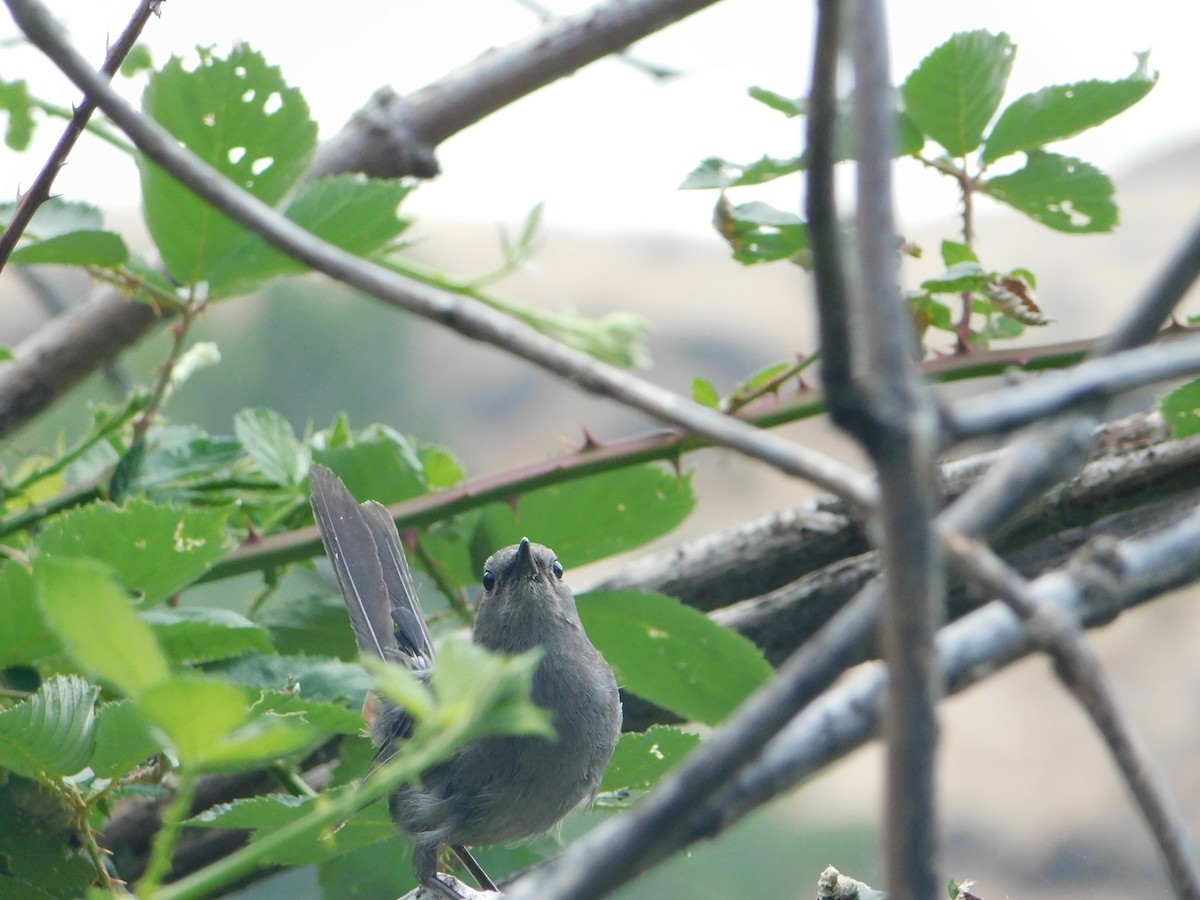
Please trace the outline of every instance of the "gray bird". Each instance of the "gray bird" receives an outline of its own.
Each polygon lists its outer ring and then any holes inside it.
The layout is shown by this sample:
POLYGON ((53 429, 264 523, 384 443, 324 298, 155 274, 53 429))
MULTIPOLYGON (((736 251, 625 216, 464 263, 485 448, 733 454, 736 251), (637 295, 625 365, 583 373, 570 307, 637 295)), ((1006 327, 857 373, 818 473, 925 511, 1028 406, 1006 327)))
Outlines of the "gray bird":
MULTIPOLYGON (((486 889, 494 887, 466 850, 469 845, 515 843, 551 830, 574 807, 593 800, 620 733, 621 707, 614 673, 584 633, 571 589, 562 581, 564 570, 553 551, 527 539, 493 554, 485 564, 473 640, 486 649, 514 654, 540 647, 544 651, 532 682, 532 700, 550 713, 556 736, 490 736, 472 741, 450 760, 425 773, 420 782, 399 788, 388 801, 394 822, 414 839, 413 871, 422 885, 449 900, 462 900, 459 894, 436 876, 440 848, 449 844, 486 889)), ((403 663, 425 680, 432 673, 434 651, 394 522, 381 504, 371 501, 359 505, 342 482, 330 470, 314 464, 311 474, 312 500, 316 521, 348 609, 360 652, 403 663)), ((383 698, 370 697, 363 711, 378 749, 374 767, 389 759, 414 725, 406 711, 383 698)))

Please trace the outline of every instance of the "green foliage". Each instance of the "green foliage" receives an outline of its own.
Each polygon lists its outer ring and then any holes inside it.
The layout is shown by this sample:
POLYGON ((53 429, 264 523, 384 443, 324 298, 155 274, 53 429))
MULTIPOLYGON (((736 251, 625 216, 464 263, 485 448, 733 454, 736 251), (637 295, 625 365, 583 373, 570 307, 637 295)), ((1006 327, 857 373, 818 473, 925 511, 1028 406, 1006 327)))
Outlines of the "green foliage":
POLYGON ((632 592, 591 592, 578 598, 579 611, 590 639, 610 662, 622 687, 681 716, 707 724, 717 724, 771 676, 771 669, 759 650, 744 637, 718 625, 702 613, 662 594, 632 592))
POLYGON ((906 111, 913 121, 927 137, 939 143, 951 156, 962 157, 978 148, 982 140, 984 130, 993 117, 1001 102, 1017 49, 1005 33, 993 34, 981 30, 956 34, 929 54, 905 80, 900 88, 906 111))
MULTIPOLYGON (((1044 88, 1023 96, 1000 109, 1018 49, 1007 34, 979 30, 955 34, 930 52, 903 81, 898 92, 895 156, 915 158, 955 182, 962 195, 963 232, 973 239, 973 197, 981 193, 1008 205, 1037 222, 1063 233, 1110 232, 1119 221, 1113 186, 1107 175, 1083 160, 1047 151, 1045 147, 1101 124, 1144 98, 1158 80, 1145 53, 1137 54, 1137 68, 1129 77, 1112 81, 1090 80, 1044 88), (1025 155, 1024 165, 1014 171, 992 174, 989 166, 1018 152, 1025 155), (945 152, 933 156, 926 149, 932 143, 945 152)), ((1021 335, 1026 325, 1043 325, 1053 320, 1039 309, 1031 294, 1033 279, 1024 277, 1015 294, 1003 284, 1022 268, 1013 266, 1008 273, 984 269, 970 244, 950 242, 958 247, 946 260, 947 272, 910 292, 915 332, 922 341, 930 329, 954 334, 958 353, 1021 335)), ((733 204, 721 193, 713 224, 730 245, 735 260, 746 265, 785 259, 807 267, 807 226, 796 214, 756 202, 733 204)), ((725 190, 758 184, 804 170, 807 153, 789 159, 764 156, 753 164, 739 165, 715 156, 706 158, 685 178, 681 188, 725 190)), ((833 146, 837 162, 854 159, 853 143, 849 125, 855 99, 852 91, 840 101, 833 146)), ((788 118, 808 114, 805 102, 756 86, 750 97, 788 118)))
POLYGON ((1200 379, 1189 382, 1175 389, 1162 398, 1159 403, 1160 410, 1171 430, 1172 436, 1176 438, 1189 437, 1200 432, 1200 379))
POLYGON ((23 80, 9 81, 0 79, 0 109, 7 113, 8 119, 4 137, 6 145, 13 150, 22 151, 28 148, 36 125, 32 112, 32 106, 27 83, 23 80))
POLYGON ((80 677, 57 675, 44 684, 34 696, 0 713, 0 765, 27 777, 71 775, 81 770, 91 758, 96 742, 96 719, 94 709, 98 689, 80 677))
POLYGON ((646 792, 672 767, 700 743, 699 735, 670 726, 656 725, 641 733, 623 733, 600 786, 598 805, 605 807, 623 807, 631 805, 640 795, 646 792))

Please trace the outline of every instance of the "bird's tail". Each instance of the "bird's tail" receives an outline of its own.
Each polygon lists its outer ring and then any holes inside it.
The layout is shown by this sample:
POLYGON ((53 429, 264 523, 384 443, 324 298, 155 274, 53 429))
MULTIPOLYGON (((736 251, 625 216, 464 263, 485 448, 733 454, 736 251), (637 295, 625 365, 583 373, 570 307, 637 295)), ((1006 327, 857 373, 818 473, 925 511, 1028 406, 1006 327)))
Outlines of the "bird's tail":
POLYGON ((312 504, 317 525, 347 607, 360 652, 384 659, 400 660, 418 673, 428 673, 432 666, 434 651, 395 524, 383 506, 373 500, 359 504, 339 478, 327 468, 314 464, 311 471, 312 504))

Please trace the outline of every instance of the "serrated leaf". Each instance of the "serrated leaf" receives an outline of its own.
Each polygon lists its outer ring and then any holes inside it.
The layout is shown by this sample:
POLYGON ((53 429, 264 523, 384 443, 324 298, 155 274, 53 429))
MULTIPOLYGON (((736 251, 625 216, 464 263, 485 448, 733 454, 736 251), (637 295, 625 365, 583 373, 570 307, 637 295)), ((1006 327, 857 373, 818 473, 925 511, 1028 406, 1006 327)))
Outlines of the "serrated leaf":
POLYGON ((656 725, 641 733, 622 733, 601 783, 598 804, 604 806, 627 806, 639 795, 651 789, 663 775, 700 743, 699 735, 666 725, 656 725), (615 795, 605 799, 606 793, 615 795))
POLYGON ((1077 135, 1114 117, 1144 98, 1157 82, 1158 73, 1148 71, 1148 54, 1139 52, 1137 68, 1129 78, 1112 81, 1091 80, 1047 87, 1020 97, 1002 112, 984 145, 982 159, 987 164, 1010 154, 1043 147, 1047 144, 1077 135))
MULTIPOLYGON (((42 241, 61 235, 78 231, 100 231, 103 226, 102 213, 98 207, 84 202, 64 200, 60 197, 52 197, 39 206, 30 223, 26 233, 42 241)), ((16 210, 16 203, 1 203, 0 208, 0 221, 7 225, 16 210)))
POLYGON ((721 400, 720 395, 710 381, 696 376, 692 381, 692 398, 698 403, 709 408, 719 409, 721 400))
POLYGON ((128 250, 120 235, 106 231, 76 231, 59 235, 21 247, 12 253, 10 261, 18 265, 37 265, 46 264, 109 268, 124 264, 128 258, 128 250))
POLYGON ((183 508, 133 499, 120 508, 110 503, 93 503, 56 516, 45 525, 36 542, 40 554, 57 557, 86 557, 105 560, 125 587, 142 593, 147 604, 157 604, 192 583, 234 546, 224 528, 230 512, 222 509, 183 508))
POLYGON ((252 717, 245 693, 237 686, 226 682, 192 677, 175 677, 148 690, 139 699, 140 708, 146 717, 166 733, 183 764, 206 770, 242 768, 256 762, 301 751, 319 734, 318 730, 294 716, 282 717, 269 714, 252 717))
MULTIPOLYGON (((241 43, 221 59, 209 49, 198 48, 199 63, 190 72, 176 56, 151 77, 143 96, 143 110, 199 158, 268 205, 277 205, 302 176, 315 147, 317 128, 299 91, 286 85, 278 69, 267 65, 262 56, 241 43)), ((143 157, 140 162, 144 212, 148 228, 172 276, 183 285, 210 283, 210 290, 221 285, 212 281, 234 248, 246 240, 246 231, 143 157)))
POLYGON ((0 109, 8 112, 8 122, 5 131, 5 144, 11 149, 18 152, 26 150, 29 146, 35 126, 27 83, 23 80, 7 81, 0 79, 0 109))
POLYGON ((375 425, 365 429, 356 436, 352 444, 324 449, 313 448, 313 461, 329 467, 343 480, 354 496, 362 501, 369 499, 388 505, 426 493, 428 488, 420 458, 411 441, 386 426, 375 425))
POLYGON ((490 551, 519 542, 523 536, 552 547, 566 566, 577 566, 641 546, 678 526, 691 512, 696 502, 689 475, 678 475, 658 465, 650 464, 603 473, 533 491, 520 497, 515 509, 507 504, 493 504, 484 510, 478 541, 490 551))
POLYGON ((932 293, 957 293, 967 291, 983 291, 986 285, 985 273, 978 262, 968 260, 953 264, 945 272, 938 276, 921 282, 921 288, 932 293))
POLYGON ((253 706, 253 713, 272 712, 278 714, 299 714, 304 720, 324 732, 348 735, 356 735, 363 732, 364 724, 361 712, 342 705, 309 699, 288 691, 265 690, 253 706))
POLYGON ((254 652, 270 653, 272 647, 266 630, 232 610, 217 608, 164 608, 143 612, 140 617, 151 626, 160 645, 170 659, 178 663, 196 663, 228 658, 254 652))
POLYGON ((98 777, 118 778, 128 773, 132 768, 160 751, 161 747, 136 704, 128 699, 102 705, 97 713, 96 742, 95 752, 89 765, 98 777))
POLYGON ((1171 430, 1172 438, 1178 439, 1200 433, 1200 378, 1189 382, 1173 390, 1162 398, 1159 403, 1160 411, 1171 430))
POLYGON ((143 460, 136 485, 140 489, 148 491, 160 491, 187 481, 219 477, 230 470, 244 455, 241 442, 232 437, 211 436, 196 426, 169 426, 154 430, 152 447, 143 460))
POLYGON ((304 480, 308 470, 308 449, 297 440, 291 424, 277 411, 265 408, 240 410, 234 417, 234 431, 249 456, 253 459, 260 471, 272 482, 285 487, 296 487, 304 480))
POLYGON ((100 689, 77 676, 56 675, 43 684, 35 695, 0 713, 0 766, 34 779, 41 773, 53 777, 72 775, 85 767, 91 757, 95 743, 95 721, 94 704, 100 689))
POLYGON ((91 559, 61 558, 39 552, 34 564, 34 581, 37 599, 49 625, 57 634, 70 657, 81 667, 130 696, 135 696, 168 678, 168 664, 148 625, 137 618, 124 592, 113 582, 113 569, 91 559))
POLYGON ((979 187, 982 192, 1021 211, 1035 220, 1056 230, 1069 233, 1110 232, 1118 221, 1118 210, 1113 200, 1114 188, 1108 176, 1093 166, 1079 159, 1041 151, 1029 151, 1025 166, 1016 172, 989 179, 979 187))
MULTIPOLYGON (((379 180, 344 174, 303 182, 282 209, 285 216, 318 237, 357 255, 368 256, 387 246, 409 226, 411 220, 399 215, 398 208, 413 186, 408 182, 379 180)), ((270 245, 255 234, 246 233, 243 240, 231 249, 225 258, 214 262, 214 268, 209 272, 210 296, 219 297, 246 293, 272 279, 307 272, 308 266, 270 245)))
POLYGON ((289 656, 251 654, 211 664, 206 670, 219 675, 225 680, 249 687, 283 691, 298 690, 301 696, 307 699, 337 703, 346 702, 359 706, 373 683, 361 666, 332 659, 299 655, 289 656))
POLYGON ((900 89, 907 113, 922 132, 943 146, 951 156, 962 157, 980 146, 984 130, 994 115, 1002 98, 1015 56, 1016 47, 1005 33, 993 34, 984 30, 957 33, 923 59, 904 82, 900 89))
MULTIPOLYGON (((328 860, 354 850, 394 837, 396 833, 384 803, 375 803, 361 810, 335 831, 323 826, 316 827, 309 833, 300 835, 264 859, 265 864, 291 866, 305 865, 328 860)), ((268 834, 297 820, 311 811, 315 802, 327 802, 332 798, 295 797, 274 794, 218 804, 186 821, 188 826, 204 828, 227 828, 252 830, 259 834, 268 834)), ((343 791, 332 791, 333 798, 343 791)))
POLYGON ((29 570, 13 561, 7 561, 0 565, 0 622, 4 623, 0 631, 0 667, 16 664, 32 663, 61 651, 61 644, 48 626, 36 602, 32 575, 29 570))
POLYGON ((687 719, 716 725, 771 676, 772 669, 751 641, 719 625, 700 612, 664 595, 632 591, 628 592, 591 592, 578 597, 578 608, 588 636, 612 666, 622 687, 687 719))

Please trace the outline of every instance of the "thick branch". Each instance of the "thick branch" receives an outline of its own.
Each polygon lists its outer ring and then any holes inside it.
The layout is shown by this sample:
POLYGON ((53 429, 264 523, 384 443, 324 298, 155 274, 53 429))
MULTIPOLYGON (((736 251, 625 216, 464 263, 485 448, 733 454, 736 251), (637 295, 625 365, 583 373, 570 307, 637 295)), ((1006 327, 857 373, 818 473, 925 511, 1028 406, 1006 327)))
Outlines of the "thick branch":
POLYGON ((403 97, 386 88, 377 91, 341 132, 322 147, 313 166, 314 176, 352 170, 383 178, 410 175, 430 177, 439 171, 434 149, 447 138, 542 87, 570 74, 716 2, 711 0, 610 0, 572 17, 554 20, 524 39, 488 52, 430 85, 403 97))

